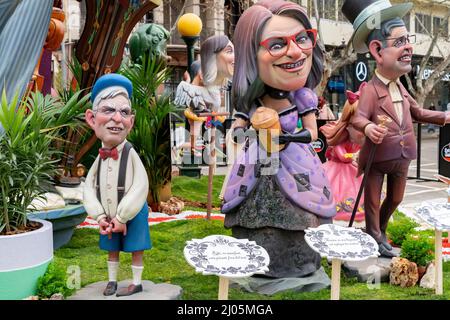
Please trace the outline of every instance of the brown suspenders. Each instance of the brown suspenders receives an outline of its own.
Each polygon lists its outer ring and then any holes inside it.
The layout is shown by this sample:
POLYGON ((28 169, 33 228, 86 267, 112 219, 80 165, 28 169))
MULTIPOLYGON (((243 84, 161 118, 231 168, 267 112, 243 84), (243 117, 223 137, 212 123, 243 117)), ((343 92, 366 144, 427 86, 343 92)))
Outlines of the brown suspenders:
MULTIPOLYGON (((125 185, 126 171, 127 163, 129 152, 132 147, 131 143, 126 142, 122 151, 122 155, 120 160, 119 171, 117 190, 118 199, 117 203, 120 203, 124 195, 125 191, 125 185)), ((102 160, 99 158, 97 173, 97 181, 96 185, 97 197, 101 204, 100 183, 100 176, 101 164, 102 160)))

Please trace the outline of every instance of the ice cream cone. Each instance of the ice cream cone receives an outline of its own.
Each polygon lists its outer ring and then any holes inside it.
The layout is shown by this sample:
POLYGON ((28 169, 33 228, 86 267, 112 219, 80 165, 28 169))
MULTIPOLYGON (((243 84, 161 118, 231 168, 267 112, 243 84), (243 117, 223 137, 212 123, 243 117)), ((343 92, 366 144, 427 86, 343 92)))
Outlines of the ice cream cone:
POLYGON ((278 114, 275 110, 265 107, 259 107, 255 112, 250 120, 254 129, 258 131, 258 137, 260 142, 269 153, 278 152, 285 146, 280 144, 276 144, 271 140, 275 137, 281 134, 281 127, 278 114))

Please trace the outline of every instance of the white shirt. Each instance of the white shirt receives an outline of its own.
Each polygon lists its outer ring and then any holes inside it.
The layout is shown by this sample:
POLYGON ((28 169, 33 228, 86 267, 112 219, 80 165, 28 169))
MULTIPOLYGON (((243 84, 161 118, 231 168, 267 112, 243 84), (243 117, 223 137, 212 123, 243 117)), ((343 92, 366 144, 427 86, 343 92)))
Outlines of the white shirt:
POLYGON ((142 208, 147 199, 149 185, 146 170, 134 148, 130 150, 126 169, 125 192, 121 202, 117 204, 117 188, 120 162, 123 148, 126 142, 126 140, 117 146, 119 157, 116 161, 111 158, 103 160, 98 156, 89 171, 86 179, 83 197, 86 211, 92 218, 98 221, 109 216, 112 220, 115 216, 119 222, 124 223, 134 218, 142 208), (100 186, 101 204, 97 197, 96 183, 97 179, 98 161, 102 161, 101 165, 100 180, 100 186))
POLYGON ((402 123, 403 117, 403 98, 400 91, 399 86, 398 86, 400 82, 398 78, 395 81, 388 79, 384 77, 376 70, 375 69, 375 73, 378 78, 387 86, 388 86, 388 90, 400 124, 402 123))

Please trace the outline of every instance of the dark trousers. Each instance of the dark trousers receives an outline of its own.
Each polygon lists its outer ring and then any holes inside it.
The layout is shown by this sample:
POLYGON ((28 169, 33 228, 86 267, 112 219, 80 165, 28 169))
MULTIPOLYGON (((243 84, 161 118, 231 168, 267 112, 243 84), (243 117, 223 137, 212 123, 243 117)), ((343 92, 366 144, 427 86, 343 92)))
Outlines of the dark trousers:
POLYGON ((373 163, 367 178, 367 183, 364 194, 365 198, 364 202, 365 212, 366 232, 374 238, 379 243, 386 240, 385 234, 389 219, 403 199, 406 184, 408 169, 411 160, 407 159, 400 159, 373 163), (385 175, 387 175, 387 189, 386 196, 380 208, 380 198, 385 175))

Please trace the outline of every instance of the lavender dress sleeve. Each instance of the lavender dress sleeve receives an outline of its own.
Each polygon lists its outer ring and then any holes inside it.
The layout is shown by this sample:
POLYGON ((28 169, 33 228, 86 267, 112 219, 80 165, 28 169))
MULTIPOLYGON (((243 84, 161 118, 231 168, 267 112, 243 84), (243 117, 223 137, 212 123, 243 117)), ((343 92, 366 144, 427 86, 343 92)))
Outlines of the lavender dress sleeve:
POLYGON ((307 88, 301 88, 293 93, 293 99, 296 106, 297 106, 298 112, 301 116, 307 113, 314 111, 314 112, 318 111, 318 99, 316 94, 311 89, 307 88))

